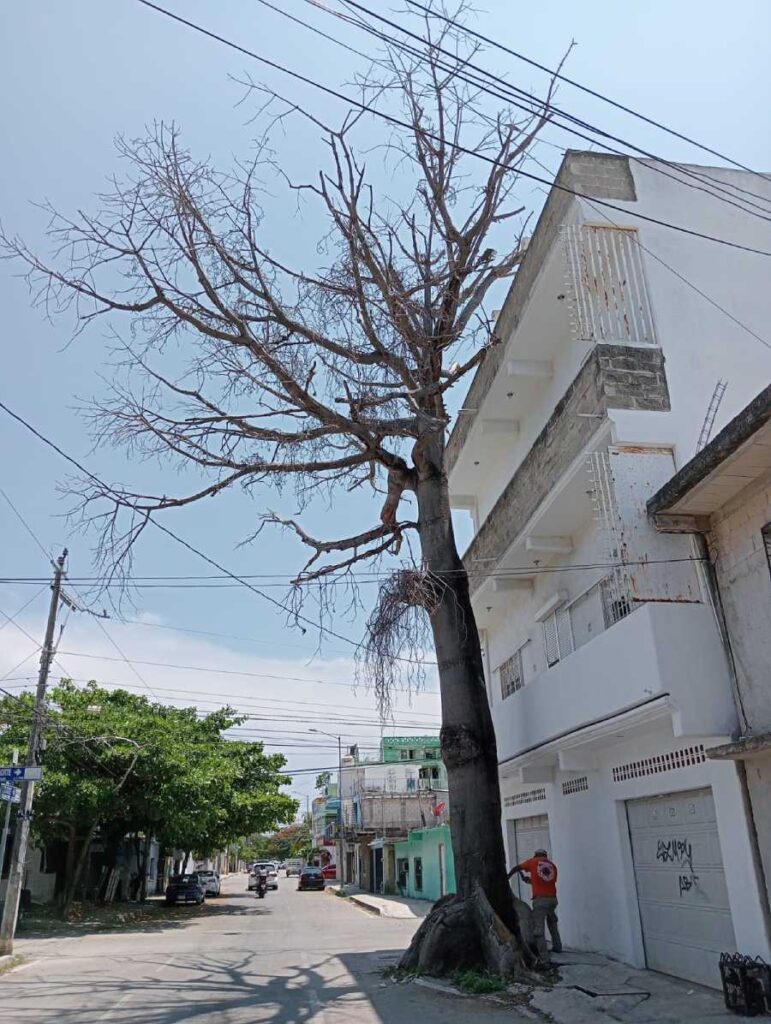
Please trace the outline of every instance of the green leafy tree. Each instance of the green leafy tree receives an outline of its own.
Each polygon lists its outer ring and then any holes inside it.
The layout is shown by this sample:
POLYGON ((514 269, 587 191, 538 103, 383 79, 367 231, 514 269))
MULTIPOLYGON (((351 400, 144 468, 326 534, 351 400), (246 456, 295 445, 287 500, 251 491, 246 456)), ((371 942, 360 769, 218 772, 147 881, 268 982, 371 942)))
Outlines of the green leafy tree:
MULTIPOLYGON (((150 702, 147 698, 121 690, 107 691, 93 682, 83 689, 64 679, 53 691, 45 728, 44 778, 36 795, 34 831, 38 842, 64 839, 67 845, 61 900, 65 908, 71 903, 97 829, 112 850, 130 833, 136 837, 140 862, 146 864, 150 841, 155 836, 165 848, 178 848, 205 855, 251 832, 270 829, 293 818, 298 804, 281 790, 290 781, 280 772, 286 762, 281 754, 267 755, 261 743, 226 739, 222 734, 243 720, 230 708, 223 708, 199 718, 196 708, 176 708, 150 702)), ((7 697, 0 701, 0 719, 7 724, 0 741, 0 752, 26 743, 33 712, 33 694, 23 694, 18 700, 7 697)), ((142 884, 147 873, 140 869, 142 884)))

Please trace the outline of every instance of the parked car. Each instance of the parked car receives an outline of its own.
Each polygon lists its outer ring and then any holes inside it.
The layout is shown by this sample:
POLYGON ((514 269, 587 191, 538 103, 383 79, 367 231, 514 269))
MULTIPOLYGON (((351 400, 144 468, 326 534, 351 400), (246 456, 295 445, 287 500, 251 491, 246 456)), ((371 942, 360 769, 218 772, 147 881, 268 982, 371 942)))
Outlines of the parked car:
POLYGON ((214 870, 199 870, 197 873, 202 884, 206 895, 220 896, 221 888, 220 876, 218 872, 214 870))
POLYGON ((168 905, 176 904, 177 902, 203 904, 206 894, 205 889, 197 873, 173 876, 166 887, 165 900, 168 905))
POLYGON ((275 862, 261 861, 255 865, 255 871, 263 871, 267 873, 268 883, 268 888, 271 889, 278 890, 278 870, 275 862))
POLYGON ((325 880, 336 880, 337 876, 336 864, 328 864, 322 868, 322 874, 325 880))
POLYGON ((325 888, 325 879, 321 868, 313 866, 304 866, 301 870, 298 882, 298 891, 302 891, 315 889, 322 890, 325 888))

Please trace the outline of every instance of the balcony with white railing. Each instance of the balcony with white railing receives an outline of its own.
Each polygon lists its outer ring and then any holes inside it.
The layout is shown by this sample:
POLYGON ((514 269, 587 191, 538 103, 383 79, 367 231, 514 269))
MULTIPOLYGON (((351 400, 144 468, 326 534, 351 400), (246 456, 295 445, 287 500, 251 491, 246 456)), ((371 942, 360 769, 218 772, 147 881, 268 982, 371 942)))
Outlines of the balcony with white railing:
POLYGON ((452 504, 470 511, 479 531, 510 504, 503 491, 512 477, 527 478, 533 497, 558 465, 552 445, 564 449, 563 470, 609 410, 661 410, 669 407, 663 357, 657 341, 637 231, 633 228, 601 226, 567 221, 553 234, 548 252, 537 245, 542 264, 537 275, 519 272, 495 326, 501 345, 492 351, 475 377, 448 442, 447 459, 452 504))
POLYGON ((556 631, 553 664, 513 689, 507 697, 492 706, 499 759, 505 772, 526 763, 545 763, 540 750, 549 747, 547 761, 556 759, 555 744, 570 737, 572 733, 659 700, 670 715, 675 736, 729 735, 736 724, 726 660, 711 608, 699 602, 646 602, 626 607, 602 601, 602 587, 585 595, 595 601, 594 615, 602 617, 603 628, 587 642, 576 646, 569 617, 556 631), (619 615, 615 623, 606 617, 619 615))

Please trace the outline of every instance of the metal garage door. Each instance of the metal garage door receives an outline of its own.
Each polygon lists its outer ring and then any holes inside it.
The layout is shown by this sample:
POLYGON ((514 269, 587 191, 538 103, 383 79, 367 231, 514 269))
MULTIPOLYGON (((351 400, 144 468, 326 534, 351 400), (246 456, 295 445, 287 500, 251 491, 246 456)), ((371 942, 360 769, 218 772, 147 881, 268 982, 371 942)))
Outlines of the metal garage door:
MULTIPOLYGON (((551 853, 548 816, 544 814, 514 820, 510 818, 507 822, 507 834, 510 863, 509 867, 531 857, 536 849, 543 848, 551 853)), ((529 901, 531 896, 530 886, 523 882, 518 876, 514 876, 511 881, 512 890, 521 899, 529 901)))
POLYGON ((647 964, 649 968, 715 987, 719 985, 718 957, 720 952, 736 949, 711 789, 707 788, 647 799, 627 801, 627 812, 634 863, 634 869, 647 964))

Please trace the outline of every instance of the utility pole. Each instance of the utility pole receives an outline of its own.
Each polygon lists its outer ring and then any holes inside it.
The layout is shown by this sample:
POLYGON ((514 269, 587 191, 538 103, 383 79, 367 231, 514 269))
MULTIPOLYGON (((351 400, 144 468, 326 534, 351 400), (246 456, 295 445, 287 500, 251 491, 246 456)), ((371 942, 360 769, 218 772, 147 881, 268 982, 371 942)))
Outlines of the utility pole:
MULTIPOLYGON (((34 781, 23 781, 20 802, 2 921, 0 925, 0 955, 12 954, 13 950, 13 941, 24 878, 34 793, 34 781)), ((41 654, 34 715, 31 729, 26 761, 26 767, 36 767, 44 723, 47 679, 54 654, 54 636, 67 552, 66 548, 56 562, 51 589, 51 598, 44 642, 41 654)))
MULTIPOLYGON (((0 876, 5 864, 5 856, 10 825, 10 817, 13 804, 12 791, 9 791, 8 801, 7 799, 2 835, 0 839, 0 876)), ((12 759, 12 765, 18 765, 18 749, 14 747, 12 759)))

